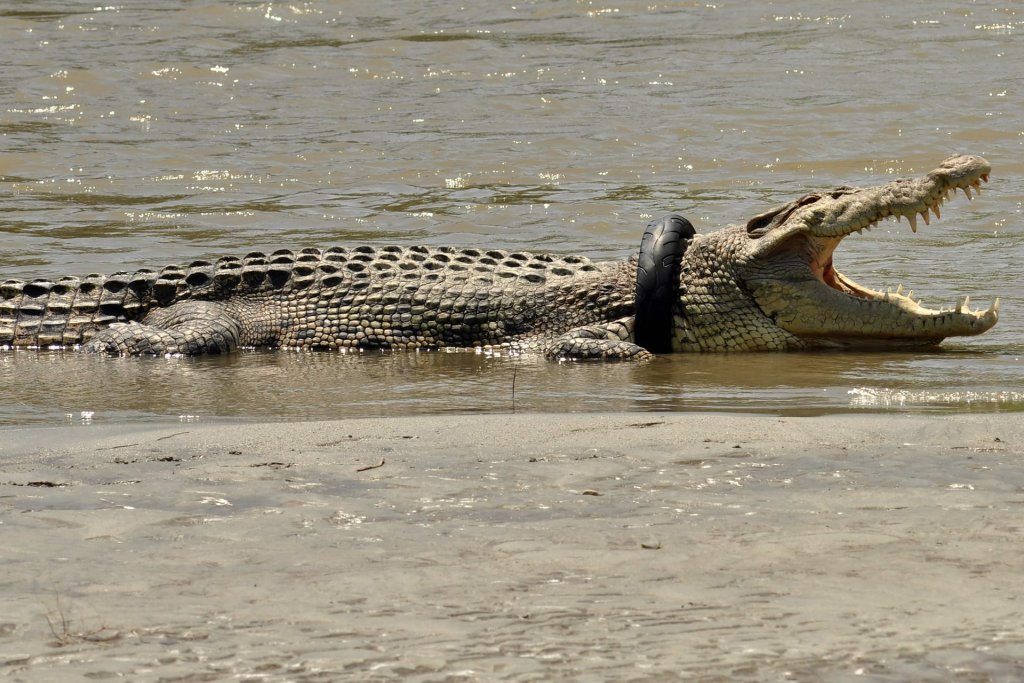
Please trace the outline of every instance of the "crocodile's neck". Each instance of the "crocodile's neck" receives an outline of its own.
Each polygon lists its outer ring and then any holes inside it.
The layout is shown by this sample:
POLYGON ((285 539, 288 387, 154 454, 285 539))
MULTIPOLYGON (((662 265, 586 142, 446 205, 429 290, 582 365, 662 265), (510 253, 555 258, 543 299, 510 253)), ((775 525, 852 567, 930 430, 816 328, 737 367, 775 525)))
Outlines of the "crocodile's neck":
POLYGON ((742 233, 741 227, 729 226, 712 238, 707 235, 696 235, 683 257, 679 277, 679 295, 673 310, 674 329, 672 347, 675 352, 699 352, 789 350, 805 348, 805 342, 776 325, 760 308, 741 277, 737 274, 735 262, 722 258, 718 246, 722 234, 742 233))

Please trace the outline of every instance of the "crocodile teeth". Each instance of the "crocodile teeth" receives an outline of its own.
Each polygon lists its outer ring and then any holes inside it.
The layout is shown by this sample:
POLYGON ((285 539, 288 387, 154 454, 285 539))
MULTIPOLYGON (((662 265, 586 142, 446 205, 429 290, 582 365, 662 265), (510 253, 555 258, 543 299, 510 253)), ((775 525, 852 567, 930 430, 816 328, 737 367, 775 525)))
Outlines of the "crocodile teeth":
POLYGON ((911 213, 910 215, 906 216, 911 226, 911 230, 915 233, 917 232, 917 228, 916 215, 911 213))
POLYGON ((902 295, 903 291, 903 286, 904 285, 900 284, 897 286, 896 293, 898 295, 902 295))
POLYGON ((941 202, 937 202, 936 204, 931 207, 932 210, 935 215, 936 219, 941 219, 940 206, 941 202))
POLYGON ((971 312, 969 306, 970 298, 969 296, 965 296, 962 302, 958 302, 956 307, 955 312, 959 314, 964 312, 966 310, 967 314, 971 312))
POLYGON ((968 200, 972 200, 973 198, 970 186, 963 186, 965 187, 961 188, 968 199, 968 200))
POLYGON ((926 209, 920 212, 920 214, 926 225, 930 225, 930 215, 927 209, 926 207, 926 209))

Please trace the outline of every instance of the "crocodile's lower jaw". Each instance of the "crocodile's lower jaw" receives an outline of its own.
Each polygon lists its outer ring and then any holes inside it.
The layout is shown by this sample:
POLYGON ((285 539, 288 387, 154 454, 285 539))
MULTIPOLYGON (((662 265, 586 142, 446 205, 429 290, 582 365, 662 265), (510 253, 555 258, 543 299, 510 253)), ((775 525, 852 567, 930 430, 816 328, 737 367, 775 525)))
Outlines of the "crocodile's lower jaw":
POLYGON ((887 289, 884 293, 862 286, 830 267, 823 281, 834 289, 868 301, 879 301, 897 306, 903 310, 925 318, 932 318, 952 313, 965 316, 965 321, 973 320, 988 325, 978 333, 988 329, 997 322, 1000 305, 1000 299, 996 297, 987 309, 970 310, 970 296, 964 296, 954 307, 935 310, 922 306, 920 301, 913 298, 913 289, 904 293, 903 284, 898 285, 895 290, 887 289))
POLYGON ((823 267, 812 268, 816 282, 807 282, 790 290, 784 305, 777 305, 769 313, 779 327, 798 337, 810 346, 881 348, 903 348, 934 345, 951 336, 968 336, 980 334, 991 328, 998 322, 1000 303, 996 298, 986 310, 971 310, 967 296, 953 307, 942 309, 926 308, 900 285, 896 289, 883 292, 861 285, 835 269, 830 256, 823 267))

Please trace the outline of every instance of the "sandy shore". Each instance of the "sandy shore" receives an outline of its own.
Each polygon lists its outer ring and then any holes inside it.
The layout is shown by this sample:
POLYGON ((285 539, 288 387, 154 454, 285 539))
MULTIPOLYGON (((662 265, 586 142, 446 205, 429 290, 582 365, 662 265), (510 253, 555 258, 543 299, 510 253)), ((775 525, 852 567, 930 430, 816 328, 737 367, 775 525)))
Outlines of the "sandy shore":
POLYGON ((1024 424, 1019 415, 919 417, 869 415, 805 418, 698 415, 619 414, 475 416, 242 425, 85 426, 1 431, 0 444, 0 679, 16 681, 125 680, 194 681, 663 681, 1018 680, 1024 669, 1024 424))

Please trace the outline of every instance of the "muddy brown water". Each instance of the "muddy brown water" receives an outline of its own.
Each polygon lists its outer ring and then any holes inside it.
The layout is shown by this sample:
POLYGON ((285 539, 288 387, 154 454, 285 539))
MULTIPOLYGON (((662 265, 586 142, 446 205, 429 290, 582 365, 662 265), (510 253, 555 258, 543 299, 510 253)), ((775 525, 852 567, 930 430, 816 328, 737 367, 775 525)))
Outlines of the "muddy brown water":
POLYGON ((809 190, 925 172, 954 152, 987 156, 995 171, 980 200, 945 205, 942 220, 917 232, 893 223, 844 242, 835 260, 842 271, 875 288, 905 284, 932 306, 951 305, 965 293, 981 306, 1001 296, 1002 321, 983 337, 949 340, 939 351, 915 353, 672 356, 644 365, 563 364, 460 353, 346 355, 246 352, 215 359, 104 359, 66 352, 0 352, 0 425, 163 419, 294 419, 471 411, 724 410, 811 414, 853 410, 1016 411, 1024 408, 1022 238, 1024 8, 1010 2, 784 2, 762 3, 537 2, 456 4, 440 2, 157 3, 140 0, 129 4, 0 2, 0 278, 26 278, 113 271, 253 250, 366 243, 482 246, 619 258, 635 249, 646 222, 669 211, 682 212, 703 231, 738 221, 809 190))

